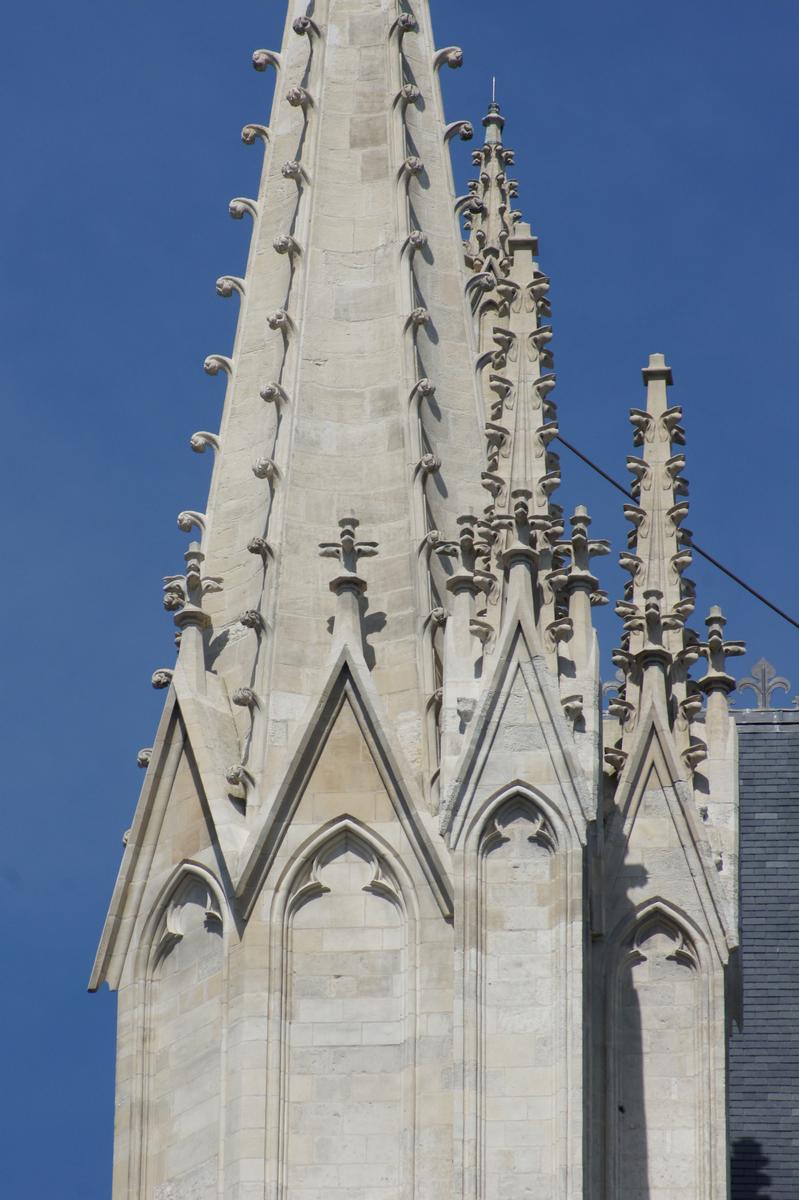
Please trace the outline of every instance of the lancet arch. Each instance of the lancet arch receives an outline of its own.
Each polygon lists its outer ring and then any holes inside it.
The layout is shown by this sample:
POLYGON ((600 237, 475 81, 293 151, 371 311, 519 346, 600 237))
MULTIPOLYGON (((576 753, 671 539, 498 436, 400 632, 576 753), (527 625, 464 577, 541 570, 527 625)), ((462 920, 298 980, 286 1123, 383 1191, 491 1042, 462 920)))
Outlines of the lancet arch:
POLYGON ((274 946, 270 1012, 270 1065, 267 1093, 276 1099, 269 1127, 267 1161, 280 1194, 300 1198, 320 1175, 365 1188, 375 1199, 413 1193, 416 1030, 417 902, 410 874, 386 842, 350 816, 328 823, 302 845, 278 884, 272 907, 274 946))
POLYGON ((230 920, 223 890, 214 875, 200 864, 185 861, 175 870, 161 890, 144 925, 136 957, 137 985, 141 997, 136 1045, 139 1098, 130 1109, 138 1126, 131 1130, 131 1192, 149 1200, 171 1189, 175 1192, 218 1188, 221 1167, 219 1151, 223 1138, 227 961, 225 941, 230 920))
POLYGON ((562 1195, 569 1123, 567 1096, 571 1077, 575 1031, 572 1026, 581 1013, 567 979, 580 953, 579 929, 574 933, 569 917, 569 898, 582 885, 579 869, 575 874, 570 831, 554 804, 537 790, 519 781, 494 794, 472 815, 463 844, 463 1011, 466 1084, 463 1109, 465 1194, 492 1200, 530 1185, 553 1197, 562 1195))
POLYGON ((680 910, 659 897, 637 908, 619 924, 610 938, 607 983, 607 1063, 606 1082, 607 1144, 607 1195, 614 1200, 628 1200, 652 1193, 668 1183, 676 1195, 706 1199, 713 1195, 714 1157, 709 1141, 715 1117, 716 1104, 712 1036, 714 1021, 723 1020, 723 1002, 719 1012, 719 984, 706 940, 696 925, 680 910))

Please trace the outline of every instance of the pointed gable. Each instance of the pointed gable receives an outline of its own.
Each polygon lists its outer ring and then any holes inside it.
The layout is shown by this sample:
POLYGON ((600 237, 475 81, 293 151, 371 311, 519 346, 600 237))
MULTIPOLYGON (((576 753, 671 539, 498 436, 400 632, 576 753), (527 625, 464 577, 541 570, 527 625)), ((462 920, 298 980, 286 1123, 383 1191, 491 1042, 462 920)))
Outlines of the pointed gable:
POLYGON ((452 901, 446 872, 424 824, 422 798, 399 751, 392 745, 388 722, 364 663, 345 643, 334 660, 327 681, 296 742, 286 774, 263 807, 263 819, 245 851, 238 886, 245 915, 249 913, 276 859, 285 855, 284 839, 294 847, 325 824, 346 816, 378 830, 382 828, 390 840, 404 843, 404 852, 413 854, 444 916, 452 916, 452 901))
POLYGON ((609 829, 607 857, 607 887, 609 924, 612 928, 621 913, 660 896, 667 896, 712 935, 722 959, 726 958, 727 949, 737 943, 737 932, 731 924, 717 876, 724 862, 713 857, 694 795, 677 758, 670 733, 654 709, 649 709, 638 730, 634 748, 616 792, 615 818, 609 829))
POLYGON ((564 719, 557 684, 537 646, 536 633, 524 614, 509 617, 506 630, 497 647, 494 674, 487 685, 482 702, 475 713, 466 744, 443 807, 441 824, 454 846, 460 836, 472 806, 517 779, 549 795, 576 839, 584 843, 587 822, 592 818, 593 806, 577 757, 573 738, 564 719))

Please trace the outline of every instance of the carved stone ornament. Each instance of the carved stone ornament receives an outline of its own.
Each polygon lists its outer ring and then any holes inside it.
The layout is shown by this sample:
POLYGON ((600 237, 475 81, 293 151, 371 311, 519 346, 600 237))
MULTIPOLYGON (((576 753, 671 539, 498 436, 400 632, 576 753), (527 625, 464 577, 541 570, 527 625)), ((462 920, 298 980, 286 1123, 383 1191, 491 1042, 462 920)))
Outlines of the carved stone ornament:
POLYGON ((237 277, 226 275, 217 279, 215 287, 216 294, 223 298, 230 298, 235 293, 242 297, 245 293, 246 284, 244 279, 237 277))
POLYGON ((407 83, 402 86, 398 94, 397 100, 407 104, 415 103, 421 96, 421 91, 415 84, 407 83))
POLYGON ((245 197, 236 197, 229 202, 229 214, 233 219, 240 220, 247 214, 256 220, 258 213, 258 206, 256 201, 245 197))
POLYGON ((203 364, 203 369, 205 373, 211 376, 215 376, 221 371, 231 377, 233 369, 233 364, 231 359, 225 356, 217 354, 213 354, 206 357, 203 364))
POLYGON ((259 556, 265 560, 273 554, 271 548, 265 537, 253 537, 246 546, 249 553, 259 556))
POLYGON ((408 325, 413 328, 419 328, 427 325, 430 321, 430 314, 427 308, 422 306, 418 306, 410 312, 408 319, 408 325))
POLYGON ((754 692, 757 709, 768 709, 772 707, 771 701, 774 694, 779 690, 789 691, 792 683, 786 678, 778 675, 773 665, 764 658, 760 658, 754 665, 750 675, 737 680, 737 688, 739 692, 748 689, 754 692))
POLYGON ((279 70, 282 64, 281 57, 279 53, 266 49, 257 49, 252 56, 252 64, 254 69, 259 72, 265 72, 271 65, 275 70, 279 70))
POLYGON ((192 435, 189 443, 192 450, 196 453, 202 454, 210 446, 214 452, 218 452, 220 445, 220 440, 218 435, 205 431, 198 431, 192 435))
POLYGON ((304 110, 312 104, 312 100, 310 94, 304 87, 298 86, 293 86, 286 94, 286 100, 291 107, 300 108, 304 110))
POLYGON ((234 690, 231 698, 234 705, 251 709, 258 706, 258 701, 255 693, 250 687, 245 687, 234 690))
POLYGON ((315 22, 308 16, 301 16, 294 20, 292 26, 293 32, 299 36, 310 36, 320 37, 321 33, 319 28, 315 22))
POLYGON ((389 32, 389 37, 395 33, 401 38, 408 33, 415 32, 418 27, 416 19, 411 12, 401 12, 392 25, 389 32))
POLYGON ((253 463, 252 470, 257 479, 263 479, 274 480, 278 474, 278 469, 274 460, 268 457, 262 456, 253 463))
POLYGON ((285 390, 280 384, 275 383, 271 383, 264 386, 259 393, 262 400, 268 403, 274 403, 278 405, 288 402, 288 396, 285 390))
POLYGON ((464 57, 461 47, 451 46, 437 51, 434 55, 433 60, 433 67, 436 72, 444 65, 452 69, 458 69, 463 65, 464 57))
POLYGON ((435 384, 428 378, 422 377, 415 385, 410 395, 410 402, 419 402, 424 399, 429 401, 435 396, 436 390, 435 384))
POLYGON ((424 168, 423 160, 415 155, 409 155, 404 161, 400 172, 407 177, 414 177, 420 175, 424 168))
POLYGON ((206 520, 205 514, 189 510, 185 510, 178 514, 177 521, 178 528, 185 533, 191 533, 192 529, 196 527, 202 534, 205 530, 206 520))
POLYGON ((239 615, 239 623, 245 627, 260 633, 264 630, 264 620, 261 614, 258 610, 253 609, 246 610, 239 615))
POLYGON ((146 747, 139 750, 137 754, 137 763, 138 767, 143 769, 148 767, 152 757, 152 747, 146 747))
POLYGON ((254 123, 249 123, 242 128, 241 135, 242 142, 246 145, 254 145, 259 139, 266 143, 270 140, 271 134, 270 128, 262 124, 254 123))
POLYGON ((446 126, 444 133, 445 144, 457 135, 461 141, 471 141, 474 135, 474 129, 472 123, 467 120, 457 120, 446 126))
POLYGON ((300 249, 299 245, 294 237, 290 235, 278 235, 273 242, 273 248, 278 254, 293 257, 300 253, 300 249))
POLYGON ((154 689, 158 690, 162 690, 169 687, 174 673, 172 669, 164 668, 159 668, 152 674, 151 683, 154 689))
POLYGON ((281 173, 284 178, 298 182, 305 178, 306 174, 300 162, 296 160, 288 160, 281 166, 281 173))
POLYGON ((277 331, 289 331, 292 327, 292 321, 285 309, 278 309, 267 316, 267 323, 270 329, 277 331))

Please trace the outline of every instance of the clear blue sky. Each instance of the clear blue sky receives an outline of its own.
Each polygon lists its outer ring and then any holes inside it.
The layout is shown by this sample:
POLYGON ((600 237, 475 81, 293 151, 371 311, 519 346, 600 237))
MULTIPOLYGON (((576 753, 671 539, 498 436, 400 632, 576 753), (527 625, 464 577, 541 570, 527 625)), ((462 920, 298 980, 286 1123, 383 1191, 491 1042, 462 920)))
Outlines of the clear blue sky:
MULTIPOLYGON (((224 383, 202 375, 203 357, 230 348, 237 305, 214 296, 217 275, 243 272, 249 226, 227 219, 228 199, 255 193, 261 154, 238 140, 243 123, 267 119, 273 78, 252 72, 250 52, 279 42, 284 0, 145 0, 119 5, 39 0, 14 6, 4 21, 0 325, 4 393, 3 548, 5 790, 0 858, 4 975, 0 989, 2 1192, 7 1197, 102 1200, 109 1195, 113 1113, 114 997, 86 995, 85 985, 141 781, 135 751, 151 743, 163 698, 148 686, 151 671, 173 661, 172 624, 160 607, 161 576, 179 570, 185 539, 174 524, 178 510, 205 506, 209 463, 187 449, 192 431, 217 428, 224 383)), ((665 351, 675 373, 674 401, 684 405, 695 538, 791 610, 799 612, 796 513, 799 172, 797 153, 799 7, 794 0, 643 3, 639 0, 485 3, 480 0, 432 0, 439 44, 460 43, 467 54, 463 71, 443 73, 448 118, 481 119, 495 72, 510 145, 516 147, 521 206, 541 238, 541 263, 552 276, 561 430, 623 480, 632 438, 625 411, 641 402, 640 369, 650 351, 665 351)), ((752 651, 740 670, 764 654, 799 687, 799 635, 697 562, 701 609, 718 600, 752 651)), ((598 535, 623 543, 622 499, 563 452, 562 503, 588 502, 598 535)), ((618 597, 622 576, 610 560, 601 560, 603 583, 618 597)), ((469 148, 456 147, 459 184, 470 173, 469 148)), ((606 653, 618 637, 612 612, 603 615, 606 653)))

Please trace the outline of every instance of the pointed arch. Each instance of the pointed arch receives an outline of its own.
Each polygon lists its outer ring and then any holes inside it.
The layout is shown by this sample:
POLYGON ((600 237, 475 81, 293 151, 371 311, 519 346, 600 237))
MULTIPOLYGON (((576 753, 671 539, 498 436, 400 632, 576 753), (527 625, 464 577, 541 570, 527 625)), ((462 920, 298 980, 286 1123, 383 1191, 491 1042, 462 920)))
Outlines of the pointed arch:
POLYGON ((182 888, 194 881, 207 887, 209 895, 209 912, 212 908, 217 914, 222 929, 226 932, 231 920, 231 916, 226 895, 222 886, 216 875, 201 863, 186 859, 177 865, 159 890, 142 927, 136 952, 135 967, 135 979, 148 978, 155 964, 154 960, 158 955, 158 942, 159 926, 168 919, 168 912, 182 888))
POLYGON ((225 1119, 227 971, 227 941, 232 920, 224 890, 214 873, 198 862, 185 860, 176 866, 159 890, 141 930, 135 958, 135 976, 137 1027, 135 1032, 136 1094, 131 1110, 129 1194, 149 1199, 164 1185, 214 1191, 219 1187, 225 1119), (191 1136, 183 1132, 188 1126, 195 1130, 191 1136))
POLYGON ((658 895, 635 907, 617 923, 609 938, 606 986, 606 1193, 615 1200, 629 1200, 670 1183, 683 1194, 712 1200, 725 1176, 718 1160, 718 1122, 724 1123, 723 1096, 719 1094, 719 1028, 724 1028, 723 977, 704 931, 678 906, 658 895))
POLYGON ((470 813, 458 852, 463 903, 461 927, 464 1088, 461 1111, 465 1192, 479 1200, 496 1200, 514 1190, 532 1188, 562 1200, 573 1157, 573 1131, 581 1105, 581 921, 573 919, 582 895, 582 849, 563 813, 544 791, 517 779, 495 791, 470 813))
POLYGON ((345 813, 321 826, 305 839, 297 849, 276 882, 271 904, 271 920, 273 925, 285 921, 288 909, 295 898, 299 881, 304 872, 326 847, 335 843, 339 839, 349 836, 366 846, 376 859, 385 861, 398 882, 401 900, 409 911, 414 920, 418 919, 418 899, 413 881, 407 868, 390 844, 375 831, 353 816, 345 813))
POLYGON ((546 792, 523 779, 517 778, 497 789, 472 809, 465 824, 463 839, 465 844, 469 845, 482 838, 484 828, 495 812, 511 801, 528 804, 539 811, 552 828, 554 840, 557 847, 572 848, 574 840, 571 825, 564 815, 561 808, 546 792))
POLYGON ((270 1043, 267 1094, 276 1097, 267 1128, 267 1161, 277 1193, 299 1186, 302 1179, 349 1161, 376 1200, 398 1194, 414 1194, 418 961, 418 903, 412 878, 397 853, 380 837, 352 816, 344 815, 327 823, 301 844, 277 882, 270 913, 273 945, 268 1032, 270 1043))

